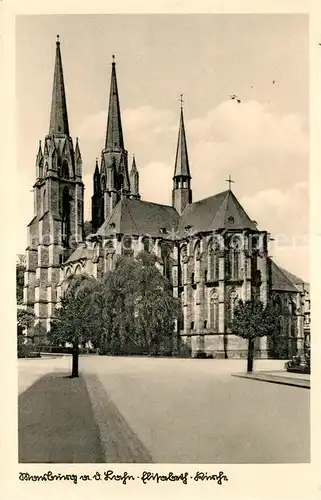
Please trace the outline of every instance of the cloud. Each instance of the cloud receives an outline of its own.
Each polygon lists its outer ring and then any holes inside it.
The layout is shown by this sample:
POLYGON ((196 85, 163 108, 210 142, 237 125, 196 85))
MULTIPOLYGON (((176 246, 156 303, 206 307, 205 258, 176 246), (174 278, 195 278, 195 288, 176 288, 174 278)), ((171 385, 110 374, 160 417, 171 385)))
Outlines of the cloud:
MULTIPOLYGON (((172 111, 164 109, 160 109, 150 106, 144 106, 136 108, 128 108, 123 110, 121 114, 123 128, 126 135, 126 139, 130 139, 131 135, 134 134, 135 141, 149 141, 151 135, 159 135, 166 131, 170 130, 174 119, 174 115, 172 111)), ((102 110, 86 116, 75 131, 77 135, 87 141, 101 139, 105 138, 107 123, 107 110, 102 110)))
POLYGON ((173 169, 173 165, 161 162, 150 162, 140 171, 140 190, 142 198, 145 200, 163 204, 171 204, 172 183, 173 169))
POLYGON ((299 182, 283 191, 279 189, 268 189, 260 191, 251 196, 245 196, 240 199, 241 204, 249 212, 250 216, 256 219, 260 228, 267 229, 275 234, 294 235, 303 235, 308 233, 308 182, 299 182))
POLYGON ((259 228, 271 232, 274 240, 269 243, 269 252, 272 257, 284 267, 297 274, 303 278, 309 281, 309 272, 308 268, 309 254, 308 213, 308 182, 298 182, 284 191, 277 189, 269 189, 260 191, 252 196, 245 196, 240 199, 241 204, 249 214, 249 215, 257 220, 259 228))
POLYGON ((236 182, 237 189, 241 192, 256 191, 262 188, 263 182, 266 187, 286 187, 291 179, 291 183, 307 180, 308 158, 308 137, 303 120, 296 114, 279 115, 271 112, 267 106, 255 101, 243 102, 239 104, 232 100, 220 103, 217 107, 209 111, 206 116, 187 121, 186 127, 188 138, 191 168, 193 178, 193 184, 197 193, 197 197, 210 196, 214 189, 218 190, 218 183, 223 188, 226 177, 230 172, 236 182))

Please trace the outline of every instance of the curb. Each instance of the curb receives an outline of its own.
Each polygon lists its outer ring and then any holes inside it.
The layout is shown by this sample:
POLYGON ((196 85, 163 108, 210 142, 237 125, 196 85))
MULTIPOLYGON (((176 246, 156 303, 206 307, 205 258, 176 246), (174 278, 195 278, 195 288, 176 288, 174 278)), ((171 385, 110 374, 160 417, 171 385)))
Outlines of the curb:
POLYGON ((256 373, 255 372, 251 374, 241 373, 232 374, 233 377, 243 378, 261 381, 290 386, 298 387, 308 389, 310 389, 310 381, 302 379, 297 379, 286 377, 270 375, 266 374, 256 373))

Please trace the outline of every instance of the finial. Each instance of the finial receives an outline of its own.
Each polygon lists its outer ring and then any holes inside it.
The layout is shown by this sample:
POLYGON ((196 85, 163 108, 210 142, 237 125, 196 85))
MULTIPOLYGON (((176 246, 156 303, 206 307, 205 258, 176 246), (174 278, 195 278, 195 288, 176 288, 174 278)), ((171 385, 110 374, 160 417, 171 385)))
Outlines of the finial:
POLYGON ((60 44, 60 38, 58 33, 57 36, 56 43, 59 44, 60 44))
POLYGON ((180 94, 180 96, 179 100, 181 104, 181 109, 183 109, 183 105, 184 101, 183 98, 183 94, 180 94))
POLYGON ((115 56, 116 55, 112 54, 112 63, 114 66, 115 62, 115 56))
POLYGON ((76 143, 78 143, 78 137, 76 137, 76 143))
POLYGON ((229 183, 229 190, 231 190, 231 184, 235 182, 235 180, 234 182, 231 178, 231 175, 228 176, 230 177, 226 180, 224 181, 229 183))
POLYGON ((135 153, 133 153, 133 160, 135 160, 135 153))

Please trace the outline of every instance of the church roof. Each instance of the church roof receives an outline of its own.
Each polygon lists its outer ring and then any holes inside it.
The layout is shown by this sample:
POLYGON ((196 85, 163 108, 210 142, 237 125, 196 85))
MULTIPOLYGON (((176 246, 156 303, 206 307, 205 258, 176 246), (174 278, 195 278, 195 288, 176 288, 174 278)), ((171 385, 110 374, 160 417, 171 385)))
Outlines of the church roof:
POLYGON ((305 284, 307 283, 299 277, 285 269, 281 267, 280 268, 282 271, 287 277, 290 281, 296 285, 300 285, 305 284))
POLYGON ((93 250, 86 245, 85 243, 81 243, 69 257, 64 264, 75 262, 82 259, 88 259, 92 258, 93 254, 93 250))
POLYGON ((277 291, 299 292, 297 288, 294 283, 288 276, 295 276, 285 270, 281 268, 271 259, 271 282, 272 290, 277 291))
POLYGON ((164 228, 170 233, 173 229, 176 230, 178 225, 179 216, 177 212, 173 207, 134 199, 122 198, 113 211, 110 217, 106 220, 96 234, 103 236, 108 236, 116 233, 136 235, 149 235, 155 237, 159 236, 166 237, 163 228, 164 228))
POLYGON ((182 235, 186 227, 190 227, 193 233, 211 231, 221 229, 257 229, 256 224, 251 220, 242 207, 231 190, 227 190, 205 199, 187 205, 182 215, 179 226, 179 229, 182 235))

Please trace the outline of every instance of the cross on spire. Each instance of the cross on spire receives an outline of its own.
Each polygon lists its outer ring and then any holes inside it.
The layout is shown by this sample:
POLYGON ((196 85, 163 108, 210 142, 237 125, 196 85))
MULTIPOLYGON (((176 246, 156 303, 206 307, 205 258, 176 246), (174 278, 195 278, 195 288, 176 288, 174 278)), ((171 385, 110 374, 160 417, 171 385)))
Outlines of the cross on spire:
POLYGON ((115 62, 115 54, 112 54, 112 61, 114 65, 115 62))
POLYGON ((231 190, 231 184, 235 182, 235 181, 232 180, 231 175, 228 176, 230 177, 226 180, 224 181, 229 183, 229 190, 231 190))
POLYGON ((183 108, 183 104, 184 102, 183 98, 183 94, 180 94, 180 96, 179 100, 181 104, 181 108, 183 108))

